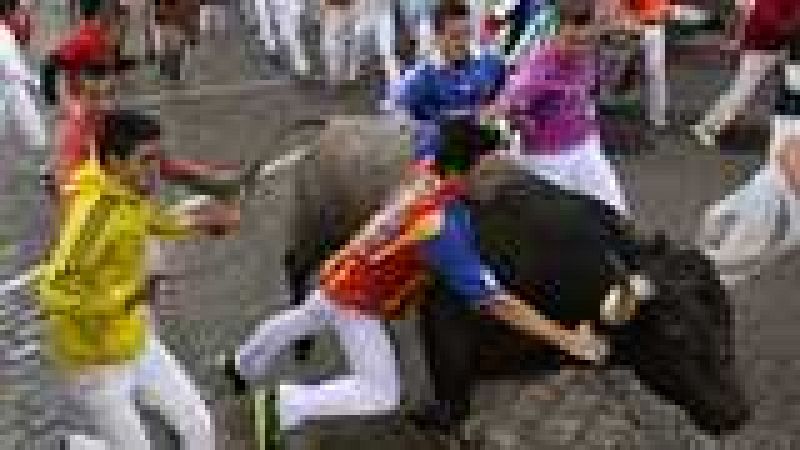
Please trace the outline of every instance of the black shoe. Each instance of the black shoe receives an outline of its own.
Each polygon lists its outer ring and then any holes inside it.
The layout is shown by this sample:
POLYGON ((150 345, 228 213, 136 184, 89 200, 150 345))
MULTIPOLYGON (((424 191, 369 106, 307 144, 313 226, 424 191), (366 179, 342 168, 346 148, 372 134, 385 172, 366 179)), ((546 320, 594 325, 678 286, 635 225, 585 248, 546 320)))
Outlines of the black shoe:
POLYGON ((443 435, 456 436, 461 422, 466 415, 461 413, 453 406, 446 402, 439 402, 430 404, 408 414, 408 418, 420 431, 435 432, 443 435))
POLYGON ((249 386, 246 380, 242 378, 238 371, 234 357, 229 355, 225 355, 222 360, 222 369, 225 379, 232 385, 235 395, 245 395, 249 390, 249 386))

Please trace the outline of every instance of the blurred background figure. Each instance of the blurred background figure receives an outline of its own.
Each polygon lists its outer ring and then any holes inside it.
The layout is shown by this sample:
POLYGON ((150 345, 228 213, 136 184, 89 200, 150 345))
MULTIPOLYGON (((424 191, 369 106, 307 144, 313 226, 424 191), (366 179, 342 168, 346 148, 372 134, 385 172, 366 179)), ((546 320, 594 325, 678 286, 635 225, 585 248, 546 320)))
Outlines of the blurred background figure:
POLYGON ((732 83, 728 88, 718 99, 699 122, 692 127, 692 131, 695 137, 705 146, 716 146, 718 137, 735 118, 743 108, 756 89, 779 62, 780 56, 777 52, 757 51, 750 49, 741 50, 741 45, 745 36, 745 30, 748 18, 753 10, 757 0, 737 0, 735 16, 729 27, 728 34, 732 39, 731 47, 740 49, 739 58, 739 67, 732 83))
POLYGON ((644 54, 644 69, 647 86, 648 119, 655 127, 663 127, 667 125, 667 109, 668 97, 666 73, 666 40, 665 21, 672 17, 673 8, 669 0, 606 0, 598 4, 604 14, 624 30, 639 36, 644 54))
POLYGON ((185 78, 191 52, 199 37, 200 27, 200 14, 201 0, 155 0, 155 5, 156 43, 159 56, 162 76, 170 80, 179 81, 185 78))
POLYGON ((156 58, 157 43, 154 2, 150 0, 145 1, 137 0, 120 0, 120 4, 125 14, 126 30, 126 34, 124 46, 124 52, 128 55, 135 55, 150 62, 154 62, 156 58))
POLYGON ((9 235, 0 237, 0 249, 15 253, 24 246, 14 245, 21 236, 15 236, 27 228, 29 215, 19 213, 20 204, 11 201, 12 193, 22 188, 25 182, 35 182, 35 163, 43 161, 47 140, 47 130, 37 100, 39 89, 39 82, 36 73, 31 70, 26 60, 25 49, 32 35, 31 18, 27 9, 21 8, 17 0, 3 0, 0 4, 0 199, 0 221, 9 235), (31 170, 24 174, 26 168, 31 170), (27 174, 27 180, 22 180, 27 174))
POLYGON ((215 34, 227 31, 227 21, 228 11, 231 2, 228 0, 205 0, 201 6, 199 19, 201 32, 215 34))
POLYGON ((415 48, 415 56, 424 56, 430 54, 433 43, 433 31, 431 19, 431 13, 436 4, 436 0, 400 0, 398 6, 406 28, 415 48))
POLYGON ((794 0, 758 0, 746 12, 741 38, 742 59, 738 74, 730 90, 724 94, 704 120, 694 130, 696 135, 707 143, 713 144, 716 136, 742 109, 763 79, 776 65, 780 66, 782 76, 778 91, 777 103, 771 117, 771 132, 767 161, 757 173, 738 189, 708 210, 700 243, 713 258, 726 279, 732 282, 743 280, 758 273, 764 265, 773 261, 795 247, 800 239, 800 203, 797 198, 800 187, 800 165, 797 160, 800 153, 800 56, 800 15, 794 0))
POLYGON ((308 75, 310 68, 310 64, 304 44, 305 40, 301 33, 300 23, 303 14, 307 12, 305 0, 253 0, 259 37, 268 55, 275 55, 281 45, 285 46, 289 54, 291 69, 294 74, 301 75, 308 75))
POLYGON ((350 80, 358 79, 358 71, 367 54, 363 46, 371 40, 375 43, 383 65, 382 69, 386 79, 390 81, 398 79, 401 71, 401 65, 397 56, 397 40, 399 34, 396 28, 395 11, 393 0, 355 0, 352 7, 355 19, 354 45, 352 47, 352 56, 350 60, 350 68, 348 76, 350 80))
POLYGON ((325 78, 333 84, 338 84, 347 79, 349 74, 351 80, 355 78, 355 66, 352 53, 348 56, 347 48, 349 43, 354 43, 355 30, 358 25, 360 12, 357 7, 367 5, 356 5, 364 1, 372 0, 320 0, 320 16, 321 38, 320 48, 325 69, 325 78), (346 74, 347 69, 350 73, 346 74))

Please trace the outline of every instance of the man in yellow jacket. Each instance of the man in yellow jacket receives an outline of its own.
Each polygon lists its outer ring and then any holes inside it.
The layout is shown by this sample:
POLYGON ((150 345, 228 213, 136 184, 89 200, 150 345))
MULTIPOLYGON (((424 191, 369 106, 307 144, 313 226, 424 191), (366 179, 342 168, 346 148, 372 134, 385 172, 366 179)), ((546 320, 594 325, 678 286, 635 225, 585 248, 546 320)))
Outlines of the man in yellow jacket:
POLYGON ((161 211, 148 195, 149 182, 158 165, 155 145, 160 134, 157 122, 135 114, 119 113, 108 118, 105 144, 74 173, 60 237, 45 263, 38 268, 33 283, 50 326, 50 347, 53 357, 62 367, 68 392, 80 402, 109 448, 123 450, 147 450, 150 444, 134 405, 134 396, 153 401, 183 438, 185 448, 207 450, 214 449, 213 425, 208 409, 184 371, 151 331, 149 322, 146 257, 147 242, 150 237, 181 238, 198 231, 213 234, 227 231, 239 225, 239 210, 229 205, 206 204, 181 214, 161 211))

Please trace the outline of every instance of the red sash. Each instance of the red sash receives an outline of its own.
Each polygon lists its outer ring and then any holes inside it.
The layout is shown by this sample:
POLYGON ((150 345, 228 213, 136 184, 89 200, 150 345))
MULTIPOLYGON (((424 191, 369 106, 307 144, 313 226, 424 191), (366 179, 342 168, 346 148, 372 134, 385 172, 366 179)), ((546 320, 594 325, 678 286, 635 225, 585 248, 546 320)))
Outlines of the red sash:
POLYGON ((355 310, 366 314, 382 316, 388 318, 397 318, 408 312, 413 306, 417 296, 413 295, 421 284, 427 279, 428 271, 421 250, 421 236, 414 234, 420 221, 430 214, 441 210, 447 202, 460 192, 459 185, 447 184, 433 192, 424 194, 410 206, 398 233, 390 239, 384 240, 366 249, 357 247, 349 243, 328 261, 320 276, 322 288, 333 302, 344 308, 355 310))

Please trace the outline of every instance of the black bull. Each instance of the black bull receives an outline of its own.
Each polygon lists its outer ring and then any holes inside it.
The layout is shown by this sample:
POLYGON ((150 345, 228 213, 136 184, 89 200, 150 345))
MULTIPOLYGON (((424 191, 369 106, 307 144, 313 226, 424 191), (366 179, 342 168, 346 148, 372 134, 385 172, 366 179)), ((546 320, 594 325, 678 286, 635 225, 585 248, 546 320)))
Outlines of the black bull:
MULTIPOLYGON (((656 294, 641 306, 635 319, 620 327, 598 326, 612 337, 612 363, 631 366, 643 382, 667 399, 681 406, 700 428, 715 435, 735 430, 749 417, 750 407, 739 386, 733 361, 731 312, 726 293, 709 262, 699 252, 679 247, 664 238, 643 238, 604 204, 587 197, 566 192, 500 160, 487 160, 472 174, 469 205, 480 235, 481 253, 505 284, 526 299, 538 299, 537 306, 549 316, 567 322, 599 319, 600 306, 609 288, 633 271, 641 271, 656 282, 656 294)), ((486 377, 520 372, 526 361, 542 361, 543 347, 497 322, 464 309, 437 283, 431 283, 423 294, 426 299, 421 310, 423 339, 437 399, 449 406, 448 420, 463 419, 474 383, 486 377)), ((296 202, 295 220, 304 226, 295 226, 286 263, 294 293, 300 298, 307 288, 306 283, 321 260, 343 243, 379 204, 389 184, 398 179, 386 173, 371 190, 367 178, 355 176, 335 176, 337 162, 330 159, 342 154, 338 145, 331 155, 324 152, 319 162, 328 174, 316 180, 322 185, 313 195, 320 210, 315 210, 307 197, 296 202), (313 227, 311 217, 322 216, 313 227)), ((309 187, 311 179, 299 180, 297 193, 309 187)))

